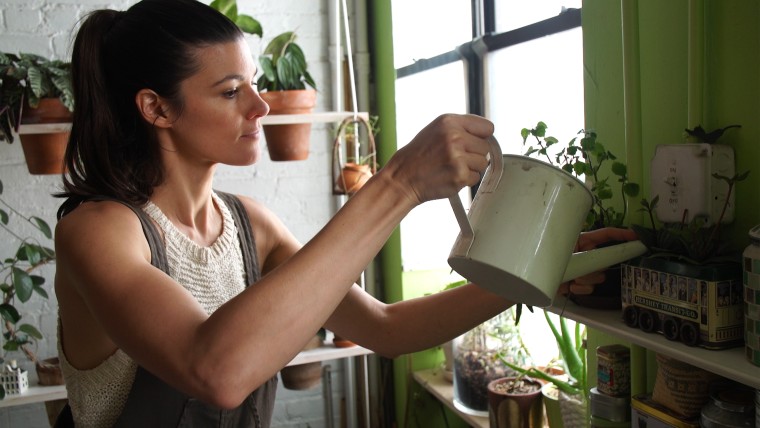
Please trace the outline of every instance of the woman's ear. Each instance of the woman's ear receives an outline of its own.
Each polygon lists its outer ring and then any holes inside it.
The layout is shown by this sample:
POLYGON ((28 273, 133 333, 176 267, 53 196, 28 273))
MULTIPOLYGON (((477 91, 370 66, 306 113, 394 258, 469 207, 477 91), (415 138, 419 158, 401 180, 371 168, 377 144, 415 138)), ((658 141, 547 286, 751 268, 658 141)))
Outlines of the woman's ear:
POLYGON ((169 117, 169 109, 167 103, 157 94, 153 91, 148 89, 141 89, 135 96, 136 107, 145 121, 157 127, 163 128, 167 128, 171 127, 173 122, 169 117))

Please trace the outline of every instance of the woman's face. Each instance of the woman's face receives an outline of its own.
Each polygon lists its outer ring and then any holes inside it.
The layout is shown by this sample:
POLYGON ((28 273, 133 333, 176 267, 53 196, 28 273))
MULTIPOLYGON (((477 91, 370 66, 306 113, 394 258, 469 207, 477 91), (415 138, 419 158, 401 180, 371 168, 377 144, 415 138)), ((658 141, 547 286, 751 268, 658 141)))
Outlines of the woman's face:
POLYGON ((213 164, 218 163, 233 165, 250 165, 257 161, 260 154, 261 118, 269 112, 269 106, 259 97, 255 82, 256 69, 247 44, 242 40, 197 49, 197 57, 200 67, 199 71, 181 83, 181 95, 183 99, 183 109, 174 121, 169 129, 171 152, 190 161, 213 164))

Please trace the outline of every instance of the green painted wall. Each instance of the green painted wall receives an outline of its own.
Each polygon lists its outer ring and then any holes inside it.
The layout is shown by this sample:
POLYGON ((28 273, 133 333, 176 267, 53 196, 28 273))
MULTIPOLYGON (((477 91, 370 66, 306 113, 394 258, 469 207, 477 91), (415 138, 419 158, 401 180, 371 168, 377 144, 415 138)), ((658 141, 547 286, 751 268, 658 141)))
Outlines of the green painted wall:
MULTIPOLYGON (((738 171, 751 170, 749 178, 736 186, 736 221, 726 229, 736 249, 742 250, 748 244, 747 231, 760 221, 760 149, 758 142, 760 109, 760 2, 748 0, 620 0, 584 0, 583 8, 586 126, 598 130, 599 138, 615 153, 624 153, 630 172, 643 186, 643 196, 649 196, 649 164, 657 144, 672 144, 683 142, 684 129, 700 124, 709 130, 737 123, 742 125, 741 129, 726 134, 721 141, 735 147, 738 171), (691 52, 702 56, 702 67, 690 67, 690 29, 702 29, 703 39, 697 38, 691 52), (689 77, 698 76, 690 88, 689 77)), ((651 353, 634 345, 632 363, 634 370, 632 392, 651 391, 654 365, 651 353)), ((620 342, 617 338, 596 332, 589 332, 589 371, 595 371, 596 358, 593 351, 599 345, 620 342)))

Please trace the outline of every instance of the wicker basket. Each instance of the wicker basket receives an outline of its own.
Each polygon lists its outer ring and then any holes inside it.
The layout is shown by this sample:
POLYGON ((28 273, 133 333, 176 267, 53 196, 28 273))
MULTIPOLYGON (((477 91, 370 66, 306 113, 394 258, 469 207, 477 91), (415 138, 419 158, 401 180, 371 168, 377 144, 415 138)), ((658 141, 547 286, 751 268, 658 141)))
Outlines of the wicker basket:
POLYGON ((709 399, 709 388, 711 383, 721 378, 710 372, 661 354, 656 354, 658 366, 652 398, 656 402, 680 414, 686 418, 691 418, 699 416, 701 409, 709 399))

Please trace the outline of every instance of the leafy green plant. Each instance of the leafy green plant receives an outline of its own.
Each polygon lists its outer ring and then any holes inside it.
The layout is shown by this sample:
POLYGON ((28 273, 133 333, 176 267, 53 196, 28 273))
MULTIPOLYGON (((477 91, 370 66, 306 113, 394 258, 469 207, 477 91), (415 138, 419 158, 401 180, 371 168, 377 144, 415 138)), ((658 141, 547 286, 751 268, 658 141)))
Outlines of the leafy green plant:
POLYGON ((299 45, 295 43, 296 37, 295 32, 286 32, 277 36, 269 42, 263 54, 259 58, 262 74, 256 83, 260 91, 299 90, 305 89, 307 85, 317 90, 316 83, 308 71, 304 54, 299 45))
POLYGON ((639 195, 639 184, 630 181, 627 172, 627 167, 597 139, 597 133, 591 130, 582 130, 577 133, 582 137, 574 137, 557 151, 559 139, 546 135, 547 125, 540 121, 533 129, 524 128, 520 131, 524 145, 528 144, 528 138, 533 136, 536 145, 529 145, 524 155, 545 159, 550 164, 578 177, 584 176, 590 179, 593 204, 586 221, 585 230, 592 230, 604 227, 622 227, 628 211, 628 198, 639 195), (620 193, 623 205, 622 212, 618 212, 610 203, 616 192, 620 193), (603 175, 605 163, 611 162, 608 176, 603 175))
POLYGON ((58 60, 50 60, 38 55, 27 53, 13 54, 0 52, 0 139, 12 143, 14 139, 12 131, 18 131, 24 107, 36 108, 42 98, 59 98, 71 112, 74 108, 74 104, 70 71, 70 63, 58 60))
MULTIPOLYGON (((30 361, 37 363, 37 356, 30 347, 37 340, 42 339, 42 335, 36 327, 30 324, 21 322, 22 318, 17 308, 17 303, 26 303, 35 294, 47 299, 48 295, 44 288, 45 278, 34 274, 35 270, 55 260, 55 254, 54 250, 40 243, 37 238, 20 236, 11 223, 13 217, 20 219, 34 227, 42 236, 48 240, 52 239, 52 231, 48 224, 40 217, 24 215, 11 206, 4 198, 0 197, 0 227, 20 243, 12 255, 0 261, 0 290, 2 297, 0 304, 0 317, 3 323, 3 348, 4 352, 15 351, 22 351, 30 361)), ((0 400, 5 396, 4 388, 0 384, 0 400)), ((3 185, 0 180, 0 196, 3 192, 3 185)))
POLYGON ((263 33, 262 27, 259 21, 248 15, 240 14, 238 13, 237 2, 236 0, 214 0, 208 5, 223 14, 232 21, 244 32, 262 37, 263 33))
POLYGON ((559 389, 568 394, 580 394, 585 400, 585 394, 588 389, 587 376, 586 350, 584 344, 585 328, 580 323, 576 323, 572 332, 565 317, 559 316, 559 328, 551 319, 548 312, 544 310, 544 315, 558 346, 559 357, 567 377, 553 375, 534 367, 526 368, 514 364, 508 360, 506 354, 500 357, 507 366, 521 374, 551 382, 559 389))

